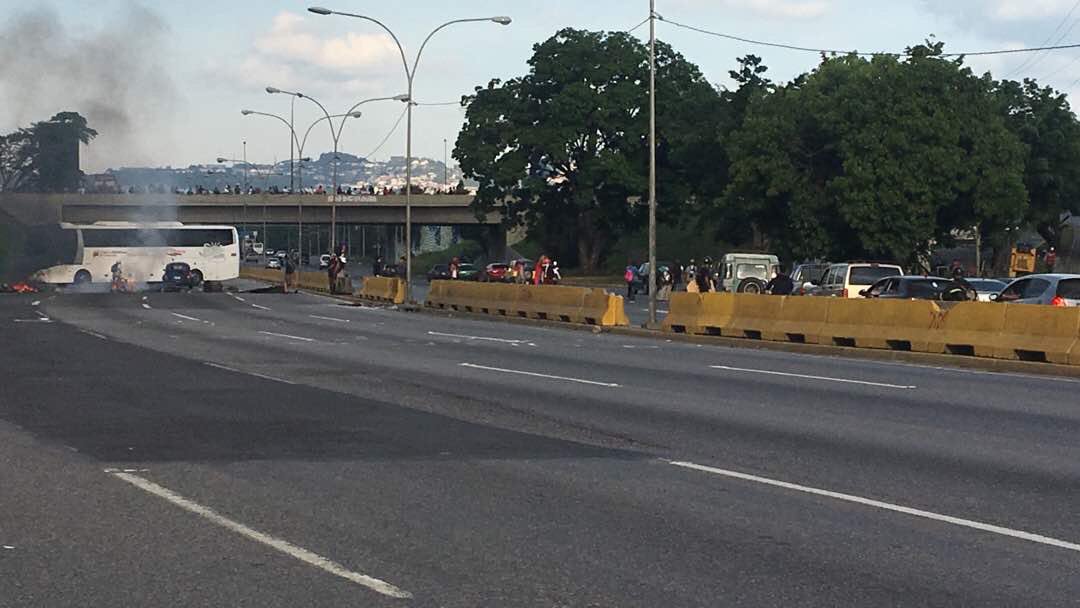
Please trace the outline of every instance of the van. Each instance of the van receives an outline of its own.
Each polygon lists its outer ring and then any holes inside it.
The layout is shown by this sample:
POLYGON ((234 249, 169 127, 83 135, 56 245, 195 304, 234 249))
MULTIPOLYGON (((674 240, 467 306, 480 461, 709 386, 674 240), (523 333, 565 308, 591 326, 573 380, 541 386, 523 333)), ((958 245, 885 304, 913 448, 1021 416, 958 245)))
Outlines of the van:
POLYGON ((769 254, 747 253, 729 253, 722 257, 719 270, 719 288, 724 291, 746 293, 764 293, 765 287, 768 282, 777 276, 779 268, 779 257, 769 254))
POLYGON ((832 264, 823 277, 818 287, 807 295, 839 297, 855 299, 862 298, 860 292, 867 289, 879 280, 887 277, 904 275, 904 271, 899 265, 864 262, 832 264))

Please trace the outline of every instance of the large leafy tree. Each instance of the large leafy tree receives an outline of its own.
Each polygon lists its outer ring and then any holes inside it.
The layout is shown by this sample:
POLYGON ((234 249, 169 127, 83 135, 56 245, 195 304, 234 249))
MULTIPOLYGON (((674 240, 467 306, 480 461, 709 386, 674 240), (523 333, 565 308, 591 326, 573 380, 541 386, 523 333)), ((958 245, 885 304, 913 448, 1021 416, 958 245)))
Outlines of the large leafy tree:
POLYGON ((1061 219, 1065 214, 1080 212, 1080 124, 1071 109, 1065 95, 1048 87, 1042 87, 1032 80, 1021 82, 1005 81, 1000 83, 997 90, 1008 126, 1026 146, 1024 181, 1030 200, 1025 220, 1052 246, 1059 247, 1062 225, 1061 219))
MULTIPOLYGON (((564 29, 535 47, 528 74, 505 82, 494 80, 465 100, 468 116, 453 153, 466 175, 480 182, 474 205, 479 213, 501 207, 507 226, 524 225, 551 250, 575 259, 585 271, 596 270, 616 238, 644 223, 648 186, 648 48, 628 34, 564 29)), ((720 98, 695 67, 664 43, 657 44, 658 160, 662 213, 670 215, 709 185, 710 173, 702 160, 716 144, 715 117, 720 107, 720 98)))
POLYGON ((0 189, 7 191, 29 190, 50 191, 72 190, 77 188, 81 173, 77 166, 70 166, 64 147, 68 145, 88 144, 98 135, 97 131, 89 127, 87 120, 77 112, 60 112, 47 121, 35 123, 29 128, 24 128, 5 136, 0 136, 0 189))
POLYGON ((885 55, 867 59, 855 56, 826 57, 816 70, 752 102, 743 125, 729 141, 733 177, 724 203, 745 208, 752 223, 769 238, 769 246, 792 257, 887 258, 911 262, 921 259, 932 242, 949 241, 953 228, 968 227, 985 220, 1003 222, 1023 214, 1026 202, 1023 178, 1023 146, 1007 127, 990 92, 992 81, 974 76, 961 60, 942 59, 940 43, 913 48, 905 60, 885 55))

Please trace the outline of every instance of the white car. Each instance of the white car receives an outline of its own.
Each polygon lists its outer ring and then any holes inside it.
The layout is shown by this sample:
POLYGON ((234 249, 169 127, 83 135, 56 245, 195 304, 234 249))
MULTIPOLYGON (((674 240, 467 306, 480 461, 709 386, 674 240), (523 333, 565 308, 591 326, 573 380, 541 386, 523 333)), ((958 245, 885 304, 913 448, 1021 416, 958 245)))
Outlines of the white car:
POLYGON ((818 287, 807 294, 809 295, 839 297, 855 299, 864 297, 860 293, 884 278, 904 275, 904 271, 899 265, 862 262, 833 264, 826 271, 818 287))
POLYGON ((272 257, 267 260, 266 267, 268 269, 282 269, 282 260, 276 257, 272 257))
POLYGON ((998 294, 1007 287, 1007 283, 995 279, 975 278, 970 278, 966 280, 976 290, 978 297, 978 301, 983 302, 988 302, 992 301, 992 296, 998 294))

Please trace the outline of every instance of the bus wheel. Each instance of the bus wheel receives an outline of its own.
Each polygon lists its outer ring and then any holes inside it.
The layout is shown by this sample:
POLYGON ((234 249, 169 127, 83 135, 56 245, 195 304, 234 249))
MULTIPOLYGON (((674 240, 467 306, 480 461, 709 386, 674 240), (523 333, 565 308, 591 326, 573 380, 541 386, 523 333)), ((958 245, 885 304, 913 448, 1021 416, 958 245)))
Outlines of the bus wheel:
POLYGON ((192 273, 192 279, 193 277, 192 283, 195 287, 199 286, 203 284, 204 277, 200 270, 193 270, 192 273))
POLYGON ((80 270, 75 274, 74 279, 74 285, 79 286, 83 286, 89 284, 92 280, 92 276, 88 271, 84 270, 80 270))

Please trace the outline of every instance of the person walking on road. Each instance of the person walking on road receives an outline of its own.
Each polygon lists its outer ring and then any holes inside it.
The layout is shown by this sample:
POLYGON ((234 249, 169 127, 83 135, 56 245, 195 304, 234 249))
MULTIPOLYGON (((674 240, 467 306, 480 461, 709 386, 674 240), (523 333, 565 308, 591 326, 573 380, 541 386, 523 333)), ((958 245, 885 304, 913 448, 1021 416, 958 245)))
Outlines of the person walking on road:
POLYGON ((632 262, 627 265, 623 276, 627 286, 627 301, 634 302, 636 297, 635 283, 637 276, 636 266, 632 262))
POLYGON ((290 287, 294 293, 298 293, 298 283, 296 278, 297 264, 297 253, 291 253, 285 256, 283 265, 284 279, 284 293, 290 293, 290 287))
POLYGON ((794 289, 794 283, 790 277, 785 272, 783 266, 777 268, 777 274, 765 285, 765 292, 774 295, 790 295, 794 289))

